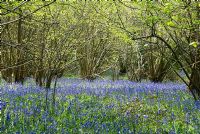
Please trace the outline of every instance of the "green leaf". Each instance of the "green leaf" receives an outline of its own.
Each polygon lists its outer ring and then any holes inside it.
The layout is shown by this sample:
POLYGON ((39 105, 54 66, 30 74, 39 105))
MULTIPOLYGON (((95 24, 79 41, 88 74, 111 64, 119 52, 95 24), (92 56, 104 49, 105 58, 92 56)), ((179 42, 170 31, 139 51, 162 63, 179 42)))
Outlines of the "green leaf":
POLYGON ((191 125, 189 125, 189 131, 194 131, 195 130, 193 126, 191 125))
POLYGON ((200 24, 200 20, 194 20, 193 22, 194 24, 199 25, 200 24))
POLYGON ((172 27, 176 25, 171 21, 169 21, 168 23, 167 21, 167 25, 172 27))
POLYGON ((179 17, 177 16, 172 16, 172 19, 177 21, 178 19, 179 21, 179 17))
POLYGON ((198 45, 198 43, 196 42, 192 42, 188 45, 192 46, 196 48, 198 45))

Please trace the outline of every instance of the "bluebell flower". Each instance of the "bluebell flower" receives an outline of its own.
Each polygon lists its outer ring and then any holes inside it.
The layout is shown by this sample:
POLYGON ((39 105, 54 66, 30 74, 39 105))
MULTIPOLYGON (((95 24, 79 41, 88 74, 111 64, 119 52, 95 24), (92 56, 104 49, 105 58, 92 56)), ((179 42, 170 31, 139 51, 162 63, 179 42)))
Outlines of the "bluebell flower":
POLYGON ((10 114, 11 113, 7 112, 6 117, 6 121, 10 121, 11 117, 10 118, 10 114))
POLYGON ((190 122, 190 114, 188 113, 186 113, 185 118, 186 123, 189 124, 190 122))
POLYGON ((36 134, 36 132, 31 132, 28 134, 36 134))
POLYGON ((1 110, 6 107, 6 102, 4 102, 0 100, 0 110, 1 110))
POLYGON ((123 134, 128 133, 130 133, 129 128, 123 128, 123 134))
POLYGON ((166 118, 164 118, 162 122, 163 122, 164 125, 168 123, 166 118))
POLYGON ((175 115, 173 111, 171 114, 171 118, 174 120, 175 119, 175 115))
POLYGON ((195 101, 195 108, 200 110, 200 100, 196 100, 198 101, 195 101))
POLYGON ((172 130, 168 133, 171 134, 175 134, 177 133, 173 130, 172 130))
POLYGON ((126 115, 127 117, 131 115, 131 113, 128 109, 125 113, 125 117, 126 115))
POLYGON ((146 120, 148 117, 148 115, 143 115, 143 116, 146 120))

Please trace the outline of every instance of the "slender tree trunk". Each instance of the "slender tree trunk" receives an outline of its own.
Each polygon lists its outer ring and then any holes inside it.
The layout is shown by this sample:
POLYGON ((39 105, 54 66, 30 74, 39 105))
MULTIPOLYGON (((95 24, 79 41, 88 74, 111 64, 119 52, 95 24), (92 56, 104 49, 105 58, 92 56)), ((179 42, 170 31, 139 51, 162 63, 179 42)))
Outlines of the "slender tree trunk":
POLYGON ((196 100, 200 99, 200 71, 199 70, 194 68, 192 71, 189 85, 189 88, 195 100, 196 100))
MULTIPOLYGON (((25 71, 23 66, 24 66, 23 64, 22 66, 16 67, 15 70, 15 82, 19 83, 17 82, 19 82, 23 84, 24 78, 24 71, 25 71)), ((19 19, 18 24, 18 30, 17 41, 19 45, 22 45, 22 19, 19 19)), ((21 61, 23 56, 21 50, 17 50, 16 64, 17 64, 21 61)), ((22 11, 23 10, 19 9, 20 13, 22 13, 22 11)), ((23 16, 20 14, 19 17, 20 18, 23 16)))
POLYGON ((53 97, 52 97, 53 99, 52 104, 53 102, 53 107, 55 107, 55 102, 56 92, 56 88, 57 84, 58 76, 56 75, 54 86, 53 93, 53 97))
MULTIPOLYGON (((194 25, 194 27, 193 32, 194 30, 192 37, 192 41, 196 41, 198 43, 198 47, 195 49, 197 49, 196 51, 195 58, 194 62, 192 66, 192 72, 190 78, 189 88, 195 100, 196 100, 200 99, 200 62, 199 64, 200 58, 200 45, 199 47, 200 39, 200 32, 199 34, 200 29, 200 25, 198 24, 194 25)), ((199 4, 198 0, 196 0, 196 14, 197 20, 200 20, 200 11, 199 4)))
POLYGON ((52 80, 53 76, 53 71, 52 73, 50 69, 47 74, 46 79, 45 88, 46 88, 50 89, 51 87, 52 80))

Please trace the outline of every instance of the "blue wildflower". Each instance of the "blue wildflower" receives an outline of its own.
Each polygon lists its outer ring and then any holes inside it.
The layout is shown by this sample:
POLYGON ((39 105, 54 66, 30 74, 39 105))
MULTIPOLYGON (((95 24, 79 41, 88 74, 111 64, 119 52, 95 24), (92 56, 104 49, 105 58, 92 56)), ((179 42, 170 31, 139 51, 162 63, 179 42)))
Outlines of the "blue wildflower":
POLYGON ((195 101, 194 105, 195 103, 195 108, 200 110, 200 100, 199 100, 195 101))
POLYGON ((6 102, 4 102, 0 100, 0 110, 1 110, 6 107, 6 102))
POLYGON ((146 120, 148 117, 148 115, 143 115, 143 116, 146 120))
POLYGON ((173 111, 171 114, 171 118, 174 120, 175 119, 175 115, 173 111))
POLYGON ((10 121, 11 117, 10 118, 10 114, 11 113, 7 112, 6 117, 6 121, 10 121))

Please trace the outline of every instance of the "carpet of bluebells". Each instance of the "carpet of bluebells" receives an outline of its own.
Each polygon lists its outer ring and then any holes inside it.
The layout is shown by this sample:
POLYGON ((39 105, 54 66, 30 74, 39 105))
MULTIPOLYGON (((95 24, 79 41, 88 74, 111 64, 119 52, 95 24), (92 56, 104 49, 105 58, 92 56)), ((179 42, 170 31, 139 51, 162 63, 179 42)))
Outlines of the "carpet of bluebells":
POLYGON ((106 134, 123 134, 146 133, 169 133, 173 134, 178 133, 187 133, 196 134, 200 133, 200 101, 194 101, 186 86, 180 83, 168 83, 158 84, 147 82, 136 83, 125 80, 114 81, 108 80, 102 80, 88 81, 77 79, 67 79, 63 78, 57 82, 56 99, 55 106, 52 102, 52 89, 48 89, 48 94, 46 94, 47 90, 36 86, 33 82, 29 81, 24 85, 16 84, 9 84, 2 82, 0 86, 0 133, 9 134, 13 133, 22 134, 75 134, 89 133, 106 134))

